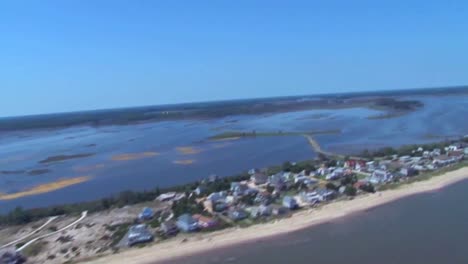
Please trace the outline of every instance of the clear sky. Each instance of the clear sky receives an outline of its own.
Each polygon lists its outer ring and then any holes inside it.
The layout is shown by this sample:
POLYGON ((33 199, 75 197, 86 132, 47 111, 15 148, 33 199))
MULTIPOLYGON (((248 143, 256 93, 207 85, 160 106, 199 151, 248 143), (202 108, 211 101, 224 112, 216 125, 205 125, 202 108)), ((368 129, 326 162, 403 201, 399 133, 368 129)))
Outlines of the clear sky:
POLYGON ((60 0, 48 1, 5 0, 0 2, 0 116, 6 116, 145 105, 226 99, 371 90, 381 90, 459 85, 468 84, 468 1, 431 0, 353 1, 340 0, 308 1, 203 0, 177 1, 60 0))

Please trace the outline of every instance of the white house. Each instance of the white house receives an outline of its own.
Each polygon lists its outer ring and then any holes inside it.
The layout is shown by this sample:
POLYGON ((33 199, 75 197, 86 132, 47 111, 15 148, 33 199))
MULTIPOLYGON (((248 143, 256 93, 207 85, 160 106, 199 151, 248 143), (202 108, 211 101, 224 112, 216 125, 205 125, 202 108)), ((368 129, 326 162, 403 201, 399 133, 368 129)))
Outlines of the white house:
POLYGON ((375 170, 372 174, 369 180, 372 184, 377 184, 381 183, 386 182, 392 179, 393 175, 387 171, 385 170, 375 170))

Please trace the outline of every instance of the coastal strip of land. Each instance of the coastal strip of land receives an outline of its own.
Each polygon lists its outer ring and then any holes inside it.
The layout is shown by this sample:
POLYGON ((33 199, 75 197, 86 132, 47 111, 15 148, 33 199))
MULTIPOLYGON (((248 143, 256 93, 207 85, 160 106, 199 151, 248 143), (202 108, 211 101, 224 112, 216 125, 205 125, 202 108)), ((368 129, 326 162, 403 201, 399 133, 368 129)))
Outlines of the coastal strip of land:
POLYGON ((250 132, 242 131, 228 131, 217 134, 208 138, 211 140, 216 140, 235 139, 253 137, 260 137, 283 136, 296 136, 305 134, 310 135, 338 134, 341 133, 341 129, 334 129, 332 130, 310 131, 299 132, 287 131, 276 131, 272 132, 258 131, 248 131, 250 132))
POLYGON ((278 220, 274 222, 250 226, 246 228, 233 228, 227 229, 217 232, 202 234, 185 240, 175 239, 150 247, 132 250, 113 255, 109 255, 98 259, 88 261, 87 263, 99 264, 104 263, 158 263, 181 257, 230 246, 250 241, 258 240, 299 230, 334 220, 355 213, 363 211, 409 196, 430 191, 435 191, 439 189, 466 179, 468 179, 468 167, 465 166, 456 170, 447 172, 424 181, 420 181, 409 184, 402 185, 395 189, 359 196, 351 200, 344 200, 327 204, 319 208, 306 210, 295 213, 292 217, 278 220))

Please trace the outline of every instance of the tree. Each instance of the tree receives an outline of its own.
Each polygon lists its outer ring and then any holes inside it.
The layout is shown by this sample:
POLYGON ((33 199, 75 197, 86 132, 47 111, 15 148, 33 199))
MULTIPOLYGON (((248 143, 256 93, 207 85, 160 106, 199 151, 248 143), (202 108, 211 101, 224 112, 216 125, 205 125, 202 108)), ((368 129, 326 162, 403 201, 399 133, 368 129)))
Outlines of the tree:
POLYGON ((338 187, 334 184, 330 182, 328 182, 325 187, 328 189, 336 191, 338 190, 338 187))
POLYGON ((349 185, 345 187, 344 193, 348 196, 355 196, 357 192, 356 188, 350 185, 349 185))
POLYGON ((282 166, 282 170, 286 172, 290 172, 293 166, 289 161, 285 162, 284 162, 282 166))
POLYGON ((374 185, 370 184, 372 183, 367 183, 367 184, 360 186, 360 189, 366 192, 373 193, 375 192, 375 188, 374 185))

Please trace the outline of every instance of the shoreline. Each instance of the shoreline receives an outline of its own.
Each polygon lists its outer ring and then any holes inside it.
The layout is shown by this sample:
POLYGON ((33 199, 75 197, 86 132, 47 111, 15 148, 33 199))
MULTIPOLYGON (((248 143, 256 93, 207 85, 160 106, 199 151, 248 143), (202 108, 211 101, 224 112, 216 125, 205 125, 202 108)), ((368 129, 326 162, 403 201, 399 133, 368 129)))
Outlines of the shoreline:
POLYGON ((81 262, 98 264, 105 263, 159 263, 173 259, 206 252, 217 249, 233 246, 255 240, 268 238, 311 227, 367 210, 404 198, 410 196, 440 189, 464 180, 468 179, 468 167, 464 167, 459 169, 451 171, 438 175, 426 180, 403 185, 396 189, 387 190, 371 194, 362 195, 350 200, 339 201, 330 203, 318 208, 299 211, 289 218, 279 219, 272 222, 250 226, 246 228, 231 228, 211 233, 200 233, 189 235, 187 241, 182 243, 182 237, 177 237, 165 242, 159 243, 140 249, 133 249, 116 254, 103 256, 99 258, 81 262))

